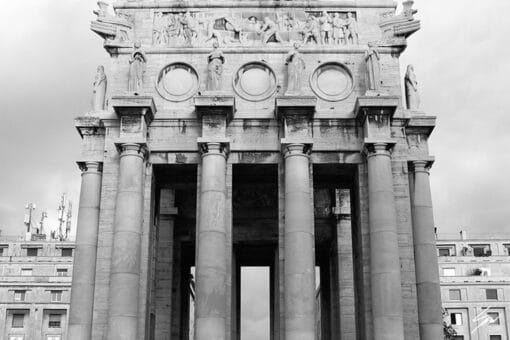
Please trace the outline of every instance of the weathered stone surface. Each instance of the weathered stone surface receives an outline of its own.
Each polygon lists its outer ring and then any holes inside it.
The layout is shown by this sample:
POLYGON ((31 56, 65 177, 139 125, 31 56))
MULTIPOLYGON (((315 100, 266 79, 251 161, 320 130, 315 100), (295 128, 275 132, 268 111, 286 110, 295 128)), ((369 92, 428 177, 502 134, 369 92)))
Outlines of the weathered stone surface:
MULTIPOLYGON (((92 339, 149 339, 153 335, 158 339, 240 339, 240 269, 244 264, 270 266, 270 331, 272 339, 314 339, 319 331, 323 340, 344 339, 419 339, 419 325, 428 322, 418 310, 430 310, 416 286, 429 284, 418 275, 431 250, 421 245, 416 221, 423 219, 412 202, 409 162, 431 159, 427 143, 436 119, 414 109, 403 108, 399 55, 404 50, 407 37, 420 28, 410 1, 406 1, 403 13, 396 14, 393 0, 351 1, 191 1, 128 1, 115 3, 115 14, 102 2, 91 28, 105 39, 105 47, 112 56, 105 109, 76 120, 83 142, 81 161, 103 162, 97 249, 93 298, 92 339), (125 144, 142 146, 148 157, 127 162, 119 153, 125 144), (332 206, 338 189, 349 190, 351 207, 332 206), (299 145, 300 154, 285 158, 285 151, 299 145), (315 266, 320 267, 320 290, 315 288, 315 266), (289 53, 296 41, 302 45, 289 53), (196 294, 194 313, 191 293, 196 294)), ((102 98, 95 100, 99 109, 102 98)))

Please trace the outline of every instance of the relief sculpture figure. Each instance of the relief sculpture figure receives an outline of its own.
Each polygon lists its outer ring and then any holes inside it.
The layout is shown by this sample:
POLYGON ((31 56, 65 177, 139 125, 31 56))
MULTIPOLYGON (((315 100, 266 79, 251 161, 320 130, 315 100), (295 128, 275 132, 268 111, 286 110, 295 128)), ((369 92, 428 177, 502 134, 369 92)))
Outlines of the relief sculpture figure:
POLYGON ((285 95, 297 95, 301 94, 301 81, 304 73, 305 67, 305 63, 299 51, 300 46, 299 42, 294 44, 294 49, 288 53, 285 61, 287 66, 288 72, 288 84, 287 89, 285 95))
POLYGON ((141 48, 141 42, 135 42, 135 49, 132 53, 129 61, 130 65, 128 79, 128 91, 138 95, 142 91, 143 85, 143 74, 145 73, 145 69, 147 60, 145 52, 141 48))
POLYGON ((261 29, 263 33, 263 42, 266 43, 270 42, 272 38, 273 40, 277 42, 281 42, 282 40, 279 33, 277 24, 268 17, 264 17, 264 23, 261 29))
POLYGON ((367 88, 368 92, 379 93, 381 84, 380 55, 377 49, 373 44, 369 44, 369 48, 365 54, 365 59, 367 71, 367 88))
POLYGON ((102 65, 97 67, 97 71, 93 85, 93 111, 100 111, 104 110, 105 106, 105 102, 107 85, 107 78, 102 65))
POLYGON ((209 54, 208 59, 208 69, 207 90, 212 91, 217 91, 221 90, 221 84, 223 72, 223 64, 225 63, 225 59, 223 54, 219 47, 219 43, 216 41, 213 42, 214 50, 209 54))
POLYGON ((414 66, 409 64, 405 77, 405 86, 407 105, 408 110, 415 110, 415 111, 419 110, 420 104, 420 98, 418 90, 418 83, 414 71, 414 66))
POLYGON ((308 43, 312 41, 312 39, 316 45, 320 42, 320 30, 319 23, 316 17, 310 15, 307 19, 305 26, 304 24, 303 33, 303 37, 304 37, 303 41, 304 43, 308 43))
POLYGON ((351 12, 347 13, 347 17, 345 25, 346 25, 346 42, 357 45, 359 43, 359 39, 358 26, 356 19, 352 16, 351 12))
POLYGON ((344 20, 341 18, 339 13, 335 13, 333 17, 332 24, 332 39, 334 44, 336 45, 345 44, 345 27, 344 20))
POLYGON ((330 15, 329 15, 327 11, 324 11, 319 19, 320 27, 321 42, 323 45, 330 44, 332 40, 332 19, 330 15))

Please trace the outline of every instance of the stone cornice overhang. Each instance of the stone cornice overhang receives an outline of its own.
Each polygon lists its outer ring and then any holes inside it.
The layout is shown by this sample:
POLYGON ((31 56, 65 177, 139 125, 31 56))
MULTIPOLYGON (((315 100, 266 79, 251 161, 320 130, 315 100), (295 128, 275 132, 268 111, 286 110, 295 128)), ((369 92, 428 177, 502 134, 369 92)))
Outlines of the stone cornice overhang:
MULTIPOLYGON (((288 54, 290 46, 257 46, 253 47, 249 46, 224 46, 221 51, 225 54, 288 54)), ((305 54, 357 54, 364 55, 367 49, 367 45, 358 45, 360 46, 346 47, 338 47, 304 46, 300 48, 300 53, 305 54)), ((184 47, 168 47, 164 48, 158 47, 147 47, 145 51, 146 55, 177 54, 187 54, 191 53, 196 54, 207 54, 211 53, 211 48, 207 47, 184 47)), ((402 47, 381 47, 377 50, 382 54, 393 54, 402 52, 402 47)), ((131 55, 133 48, 114 48, 115 52, 111 54, 120 55, 131 55)))
POLYGON ((165 8, 173 9, 186 8, 262 8, 266 7, 271 8, 334 8, 345 8, 349 9, 362 8, 381 8, 396 9, 397 3, 392 0, 348 0, 326 1, 316 0, 318 1, 302 0, 285 1, 273 0, 253 0, 237 1, 215 0, 202 0, 174 1, 168 0, 166 1, 117 1, 114 5, 114 9, 142 9, 165 8))

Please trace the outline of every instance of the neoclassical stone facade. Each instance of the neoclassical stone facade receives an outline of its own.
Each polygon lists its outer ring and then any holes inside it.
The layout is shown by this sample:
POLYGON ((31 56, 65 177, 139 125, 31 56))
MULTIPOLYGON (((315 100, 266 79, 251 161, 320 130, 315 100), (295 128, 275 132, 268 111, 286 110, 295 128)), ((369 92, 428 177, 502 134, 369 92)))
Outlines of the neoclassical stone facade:
POLYGON ((427 141, 435 125, 435 118, 420 111, 414 74, 407 93, 413 105, 405 105, 399 59, 409 36, 421 27, 410 0, 405 2, 403 11, 397 14, 393 0, 290 1, 119 1, 111 8, 102 1, 91 29, 105 39, 104 47, 112 57, 107 82, 100 67, 94 88, 94 110, 75 120, 84 144, 79 165, 83 172, 68 337, 78 340, 190 339, 205 340, 241 339, 241 268, 253 266, 269 268, 269 339, 312 340, 319 331, 322 339, 437 340, 442 336, 441 304, 428 173, 433 160, 428 151, 427 141), (316 308, 316 290, 320 284, 320 314, 316 308))

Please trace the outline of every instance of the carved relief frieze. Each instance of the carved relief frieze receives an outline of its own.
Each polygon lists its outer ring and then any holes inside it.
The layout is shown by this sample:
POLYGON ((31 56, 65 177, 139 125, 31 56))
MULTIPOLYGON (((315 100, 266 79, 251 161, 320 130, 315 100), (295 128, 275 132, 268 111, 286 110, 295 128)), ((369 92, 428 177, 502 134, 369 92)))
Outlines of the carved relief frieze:
POLYGON ((228 15, 207 11, 158 11, 154 13, 153 36, 153 45, 163 47, 206 46, 212 46, 215 41, 222 46, 236 45, 240 46, 275 45, 291 45, 297 42, 304 44, 327 45, 359 45, 359 34, 356 12, 316 11, 292 10, 294 11, 257 10, 238 12, 232 12, 228 15))

